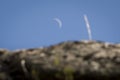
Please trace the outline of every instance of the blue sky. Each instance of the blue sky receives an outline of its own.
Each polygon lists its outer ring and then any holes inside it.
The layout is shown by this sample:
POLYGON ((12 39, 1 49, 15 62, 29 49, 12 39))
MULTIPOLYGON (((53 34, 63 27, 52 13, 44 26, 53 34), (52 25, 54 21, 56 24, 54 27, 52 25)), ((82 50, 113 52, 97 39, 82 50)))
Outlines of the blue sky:
POLYGON ((97 40, 115 43, 119 43, 120 41, 120 36, 119 38, 120 32, 120 0, 69 0, 0 0, 0 48, 5 48, 11 50, 19 49, 36 48, 43 46, 48 46, 59 43, 60 42, 71 40, 88 40, 88 35, 85 22, 83 16, 85 13, 87 16, 91 27, 93 40, 97 40), (58 23, 54 20, 53 19, 55 18, 59 18, 62 22, 62 28, 59 28, 59 27, 58 23))

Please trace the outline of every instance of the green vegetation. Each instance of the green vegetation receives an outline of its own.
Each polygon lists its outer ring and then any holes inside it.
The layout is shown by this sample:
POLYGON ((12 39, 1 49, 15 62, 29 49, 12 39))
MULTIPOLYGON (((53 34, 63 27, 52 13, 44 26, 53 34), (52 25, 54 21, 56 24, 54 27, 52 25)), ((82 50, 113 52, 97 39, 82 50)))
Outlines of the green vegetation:
POLYGON ((32 77, 36 80, 40 80, 38 74, 38 72, 36 70, 32 69, 32 70, 31 74, 32 72, 32 77))
POLYGON ((56 56, 53 63, 54 63, 55 66, 59 66, 60 64, 60 58, 58 54, 56 54, 56 56))
POLYGON ((65 68, 64 66, 63 72, 65 76, 65 80, 74 80, 74 69, 70 66, 66 66, 65 68))

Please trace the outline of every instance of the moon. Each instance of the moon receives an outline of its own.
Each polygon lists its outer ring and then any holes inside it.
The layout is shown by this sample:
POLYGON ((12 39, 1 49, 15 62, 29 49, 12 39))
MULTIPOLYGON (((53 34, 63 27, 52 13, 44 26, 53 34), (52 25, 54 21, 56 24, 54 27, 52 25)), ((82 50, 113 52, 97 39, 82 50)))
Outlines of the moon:
POLYGON ((61 27, 62 29, 62 22, 59 18, 55 18, 52 20, 55 20, 58 24, 60 29, 61 27))

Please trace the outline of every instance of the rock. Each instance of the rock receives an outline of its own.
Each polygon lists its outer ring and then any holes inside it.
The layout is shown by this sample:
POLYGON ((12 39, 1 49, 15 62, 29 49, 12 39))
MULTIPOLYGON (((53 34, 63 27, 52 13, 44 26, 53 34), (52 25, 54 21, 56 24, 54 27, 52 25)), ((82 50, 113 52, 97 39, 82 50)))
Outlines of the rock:
POLYGON ((82 40, 84 41, 69 41, 60 43, 56 45, 53 45, 48 47, 29 49, 24 50, 8 51, 4 50, 0 50, 0 54, 2 54, 2 56, 0 56, 0 74, 6 76, 6 78, 4 77, 1 79, 6 80, 51 80, 114 80, 120 80, 120 48, 119 44, 113 44, 97 41, 86 41, 82 40), (3 54, 6 53, 8 54, 3 54))

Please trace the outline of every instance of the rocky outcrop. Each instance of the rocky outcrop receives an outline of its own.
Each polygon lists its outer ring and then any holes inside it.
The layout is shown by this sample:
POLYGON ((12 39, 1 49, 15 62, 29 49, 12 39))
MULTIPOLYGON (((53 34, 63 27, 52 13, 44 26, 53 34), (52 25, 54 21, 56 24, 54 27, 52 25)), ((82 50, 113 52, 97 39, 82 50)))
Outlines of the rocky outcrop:
POLYGON ((59 44, 50 46, 48 47, 38 48, 22 50, 10 51, 2 49, 0 51, 0 80, 120 80, 120 44, 113 44, 97 41, 66 41, 68 42, 63 42, 59 44))

